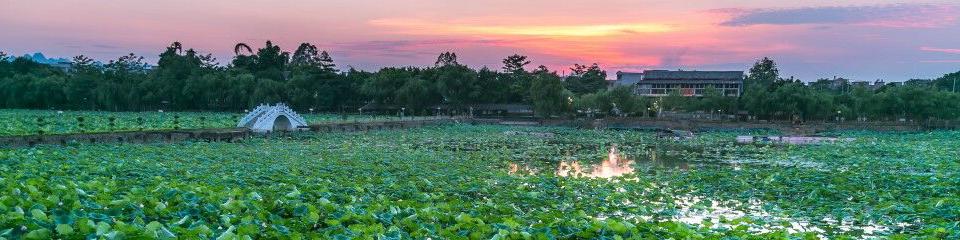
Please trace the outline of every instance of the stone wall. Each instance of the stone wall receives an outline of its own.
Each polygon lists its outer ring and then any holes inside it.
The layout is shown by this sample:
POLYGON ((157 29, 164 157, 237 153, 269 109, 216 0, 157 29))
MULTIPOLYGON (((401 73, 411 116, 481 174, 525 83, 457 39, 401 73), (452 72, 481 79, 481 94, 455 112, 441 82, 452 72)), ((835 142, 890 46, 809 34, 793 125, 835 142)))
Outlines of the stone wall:
POLYGON ((189 140, 218 141, 236 141, 250 136, 250 132, 245 129, 201 129, 198 130, 144 131, 93 133, 65 134, 51 135, 39 135, 0 137, 0 146, 5 147, 26 147, 38 145, 64 145, 74 143, 85 143, 89 144, 104 143, 139 143, 162 142, 175 142, 189 140))
MULTIPOLYGON (((838 122, 806 122, 799 124, 788 122, 772 121, 737 121, 681 119, 647 118, 609 118, 605 119, 545 119, 529 122, 536 125, 551 126, 562 126, 586 129, 680 129, 696 131, 716 130, 757 129, 765 129, 778 130, 786 133, 799 134, 812 134, 831 131, 842 130, 900 131, 914 131, 935 130, 939 129, 948 130, 960 129, 960 122, 944 122, 928 123, 906 122, 858 122, 854 121, 838 122)), ((479 119, 474 122, 513 125, 511 121, 491 119, 479 119)))
MULTIPOLYGON (((19 147, 29 147, 39 145, 65 145, 75 143, 95 144, 100 143, 140 143, 163 142, 177 142, 190 140, 201 141, 222 141, 229 142, 238 141, 256 135, 262 135, 287 134, 281 132, 260 134, 254 133, 245 128, 229 128, 223 129, 170 130, 162 131, 141 131, 98 133, 62 134, 58 135, 37 135, 0 137, 0 147, 14 148, 19 147)), ((431 125, 463 121, 458 119, 432 119, 428 120, 411 120, 376 122, 328 123, 310 125, 309 130, 316 132, 359 132, 416 128, 431 125)))

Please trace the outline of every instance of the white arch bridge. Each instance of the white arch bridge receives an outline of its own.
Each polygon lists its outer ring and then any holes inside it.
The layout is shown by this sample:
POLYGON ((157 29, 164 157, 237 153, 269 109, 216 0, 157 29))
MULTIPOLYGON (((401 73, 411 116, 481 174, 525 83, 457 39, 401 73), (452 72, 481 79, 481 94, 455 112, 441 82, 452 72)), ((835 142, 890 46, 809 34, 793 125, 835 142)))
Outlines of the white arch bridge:
POLYGON ((241 119, 237 126, 238 127, 248 128, 252 131, 261 133, 279 131, 294 131, 308 127, 307 122, 301 116, 284 104, 279 103, 275 105, 269 105, 261 104, 241 119))

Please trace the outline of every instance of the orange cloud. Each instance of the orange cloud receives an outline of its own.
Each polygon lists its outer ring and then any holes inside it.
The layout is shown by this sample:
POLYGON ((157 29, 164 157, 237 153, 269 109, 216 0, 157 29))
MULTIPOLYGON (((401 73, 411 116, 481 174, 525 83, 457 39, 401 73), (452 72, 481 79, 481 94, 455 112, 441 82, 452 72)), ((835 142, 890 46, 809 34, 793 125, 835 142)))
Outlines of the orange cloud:
MULTIPOLYGON (((609 24, 599 22, 576 23, 568 19, 540 18, 532 20, 516 19, 446 19, 442 21, 433 21, 424 19, 396 18, 372 20, 367 23, 403 38, 412 38, 425 42, 437 39, 460 39, 453 49, 466 49, 476 46, 475 42, 510 49, 535 57, 537 65, 543 64, 553 69, 564 68, 575 63, 597 63, 612 70, 638 70, 654 68, 681 68, 723 64, 736 64, 772 54, 796 51, 800 46, 787 42, 764 40, 773 37, 780 38, 798 30, 799 26, 754 26, 739 28, 717 26, 726 16, 714 13, 692 12, 673 16, 667 20, 648 19, 644 20, 625 19, 609 24)), ((438 45, 414 45, 413 49, 437 51, 438 45)))
POLYGON ((395 33, 407 35, 438 36, 453 36, 478 39, 492 39, 505 40, 503 46, 531 51, 540 55, 549 55, 567 62, 591 62, 601 60, 607 63, 645 65, 656 65, 660 60, 660 56, 646 55, 628 55, 616 46, 626 41, 647 42, 639 38, 660 36, 666 34, 673 34, 688 30, 689 26, 681 27, 677 24, 671 24, 656 22, 623 21, 618 23, 606 24, 589 23, 585 24, 545 24, 513 25, 495 21, 483 21, 479 24, 472 20, 456 20, 445 23, 424 20, 395 18, 374 20, 367 22, 372 25, 385 28, 395 33), (515 41, 522 38, 525 41, 515 41))
POLYGON ((677 28, 669 25, 656 23, 628 23, 606 24, 560 25, 495 25, 473 24, 442 24, 437 22, 414 19, 378 19, 368 22, 372 25, 392 28, 402 33, 415 34, 448 34, 471 35, 519 36, 566 37, 603 37, 627 34, 650 33, 660 33, 676 31, 677 28))

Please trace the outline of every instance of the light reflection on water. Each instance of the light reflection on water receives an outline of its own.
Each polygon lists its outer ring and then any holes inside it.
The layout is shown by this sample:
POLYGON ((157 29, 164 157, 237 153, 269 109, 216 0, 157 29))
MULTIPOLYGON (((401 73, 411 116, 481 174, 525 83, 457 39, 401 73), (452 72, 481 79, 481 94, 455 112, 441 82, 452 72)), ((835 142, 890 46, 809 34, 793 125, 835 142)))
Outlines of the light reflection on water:
POLYGON ((634 166, 635 161, 622 157, 616 145, 612 145, 608 153, 608 157, 599 164, 594 166, 589 170, 585 170, 578 161, 573 160, 569 161, 561 161, 556 170, 556 175, 565 177, 570 176, 592 177, 601 178, 611 178, 627 174, 634 172, 634 166))
MULTIPOLYGON (((725 165, 735 171, 740 170, 741 164, 737 162, 722 164, 715 162, 692 161, 677 153, 677 149, 663 149, 649 148, 644 150, 633 158, 621 153, 617 145, 611 145, 608 150, 606 158, 599 162, 566 160, 548 166, 513 163, 509 163, 509 174, 536 174, 544 172, 551 172, 558 176, 571 177, 612 178, 644 170, 648 168, 658 168, 675 169, 686 171, 690 169, 708 166, 725 165)), ((774 224, 749 225, 749 231, 761 233, 769 232, 773 230, 785 230, 790 233, 812 232, 822 239, 826 239, 825 230, 817 226, 808 219, 796 219, 765 210, 761 207, 764 203, 755 199, 743 202, 732 200, 724 201, 696 196, 678 196, 675 200, 676 214, 670 220, 696 225, 711 222, 714 227, 722 227, 731 228, 737 224, 721 221, 727 219, 749 218, 774 224), (708 199, 710 204, 703 205, 699 203, 708 199)), ((858 230, 862 231, 865 238, 870 238, 891 230, 889 228, 872 222, 864 224, 855 224, 851 221, 838 221, 831 219, 823 219, 825 223, 837 226, 843 231, 858 230)), ((649 216, 636 216, 643 219, 649 220, 649 216)))
POLYGON ((517 163, 510 163, 508 172, 512 174, 536 174, 545 171, 552 171, 555 175, 565 177, 581 177, 604 178, 611 178, 633 173, 643 166, 689 170, 690 166, 688 161, 672 156, 660 153, 654 149, 650 149, 646 150, 644 155, 640 156, 640 160, 634 160, 621 153, 617 145, 611 145, 607 153, 607 157, 598 162, 582 161, 575 159, 561 161, 553 167, 546 167, 536 168, 528 165, 517 163))

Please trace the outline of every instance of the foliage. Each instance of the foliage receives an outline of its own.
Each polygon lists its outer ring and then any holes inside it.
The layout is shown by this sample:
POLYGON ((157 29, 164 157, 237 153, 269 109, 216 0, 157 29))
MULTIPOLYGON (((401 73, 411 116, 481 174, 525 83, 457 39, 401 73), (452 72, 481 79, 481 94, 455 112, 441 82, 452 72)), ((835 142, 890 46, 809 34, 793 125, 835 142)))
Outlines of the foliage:
MULTIPOLYGON (((60 110, 113 111, 221 111, 238 112, 263 103, 284 102, 299 111, 350 112, 371 103, 396 108, 410 108, 414 114, 434 114, 430 109, 443 106, 453 110, 465 110, 474 105, 513 103, 539 105, 545 116, 568 116, 576 109, 612 109, 612 102, 603 95, 607 88, 606 72, 597 64, 572 66, 572 74, 561 79, 559 89, 549 79, 560 78, 556 72, 525 69, 531 62, 527 56, 514 54, 503 59, 500 71, 487 68, 473 69, 460 63, 455 52, 440 53, 433 67, 386 67, 372 73, 351 68, 340 71, 329 53, 310 43, 302 43, 291 53, 267 40, 263 46, 255 49, 244 43, 234 45, 235 54, 227 66, 220 66, 213 57, 175 42, 163 50, 155 67, 147 66, 142 57, 131 54, 101 63, 82 55, 74 57, 68 70, 22 58, 0 57, 0 108, 60 110), (576 97, 584 102, 575 101, 571 107, 570 97, 576 97), (538 90, 535 85, 549 87, 538 90)), ((823 79, 804 85, 798 78, 781 78, 778 66, 771 58, 761 58, 750 68, 742 86, 742 96, 734 97, 710 88, 704 89, 703 97, 688 97, 674 91, 663 97, 644 99, 658 104, 653 108, 670 111, 738 113, 744 111, 757 119, 792 120, 825 120, 848 119, 925 121, 930 120, 952 120, 960 117, 960 92, 954 88, 960 73, 951 73, 934 80, 911 80, 903 84, 891 83, 878 88, 855 85, 843 78, 823 79)))
POLYGON ((534 78, 530 88, 530 93, 534 111, 536 115, 543 117, 551 117, 563 113, 570 103, 572 96, 564 91, 560 78, 554 73, 549 72, 544 66, 540 66, 540 69, 534 73, 534 78))
MULTIPOLYGON (((60 112, 37 110, 11 110, 0 110, 0 121, 5 122, 0 127, 0 136, 23 135, 50 134, 81 133, 125 131, 181 129, 230 128, 235 127, 244 114, 237 113, 201 112, 105 112, 83 111, 64 111, 60 112)), ((314 114, 304 113, 300 115, 309 123, 345 121, 340 116, 328 114, 314 114)), ((372 120, 373 116, 351 116, 349 121, 360 120, 372 120)))
POLYGON ((607 88, 606 72, 600 69, 599 65, 595 63, 589 66, 576 64, 571 68, 572 74, 564 79, 566 89, 579 96, 585 94, 594 93, 607 88))
POLYGON ((644 115, 644 113, 650 105, 647 99, 633 94, 632 88, 626 87, 619 87, 609 90, 605 90, 595 93, 586 94, 574 100, 574 109, 580 112, 588 112, 595 111, 601 115, 618 115, 617 110, 620 115, 635 116, 639 116, 644 115))
POLYGON ((746 79, 745 84, 759 84, 768 87, 772 86, 775 82, 780 80, 779 74, 779 70, 775 62, 771 58, 765 57, 756 62, 748 71, 748 75, 746 79))
POLYGON ((407 131, 386 131, 363 134, 311 134, 279 139, 253 139, 240 143, 216 143, 85 145, 0 150, 0 228, 0 237, 11 239, 146 239, 317 239, 506 239, 618 239, 622 238, 707 239, 796 239, 884 237, 904 239, 955 239, 960 237, 960 181, 956 149, 959 132, 939 132, 908 134, 855 132, 837 134, 858 139, 852 143, 802 146, 733 145, 734 132, 705 133, 690 141, 658 140, 652 132, 578 130, 558 128, 511 128, 499 126, 450 125, 407 131), (609 179, 557 176, 554 171, 560 161, 575 160, 589 168, 609 155, 610 144, 617 144, 623 156, 635 159, 636 172, 609 179), (707 219, 701 222, 683 222, 684 213, 723 211, 747 211, 743 217, 707 219), (655 164, 670 158, 687 160, 690 170, 655 164), (511 163, 540 170, 530 174, 510 174, 511 163), (550 132, 556 137, 510 134, 518 131, 550 132), (689 207, 680 203, 690 195, 703 199, 689 207), (789 230, 791 223, 808 222, 807 229, 789 230), (863 230, 868 226, 884 227, 870 234, 863 230))

